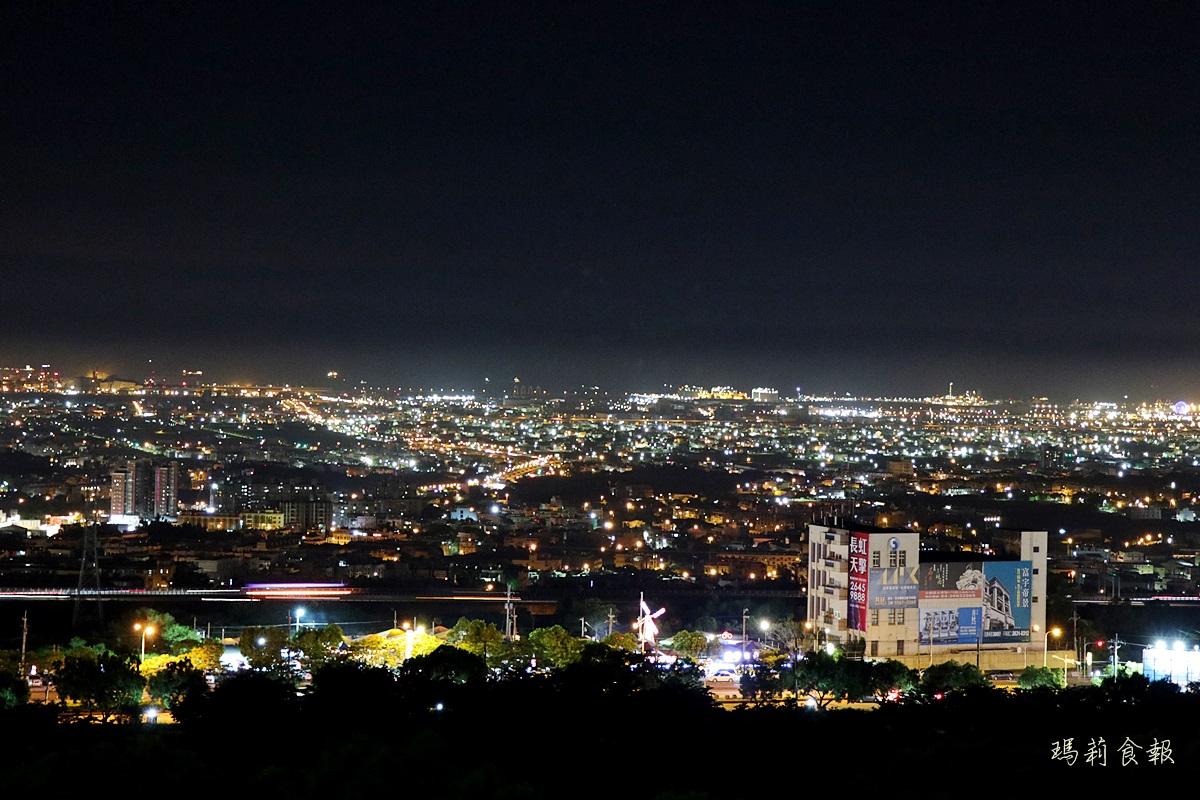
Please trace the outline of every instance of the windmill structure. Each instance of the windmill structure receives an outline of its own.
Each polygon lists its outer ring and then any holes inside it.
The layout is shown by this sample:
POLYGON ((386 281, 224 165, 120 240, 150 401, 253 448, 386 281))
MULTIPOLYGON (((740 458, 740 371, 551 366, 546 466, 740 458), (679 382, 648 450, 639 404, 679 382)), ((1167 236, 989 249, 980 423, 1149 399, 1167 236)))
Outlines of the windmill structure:
POLYGON ((644 598, 644 592, 640 600, 640 612, 637 621, 633 624, 638 635, 640 652, 654 651, 655 647, 655 638, 660 630, 654 620, 665 613, 665 607, 652 613, 644 598))

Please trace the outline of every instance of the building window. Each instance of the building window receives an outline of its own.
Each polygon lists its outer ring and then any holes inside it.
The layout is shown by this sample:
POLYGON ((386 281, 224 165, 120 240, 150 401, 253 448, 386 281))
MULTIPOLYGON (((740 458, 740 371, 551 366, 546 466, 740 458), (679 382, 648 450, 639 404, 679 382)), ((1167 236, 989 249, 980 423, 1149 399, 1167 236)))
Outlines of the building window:
POLYGON ((1032 570, 1032 574, 1035 575, 1039 574, 1039 569, 1037 568, 1033 568, 1032 570))
POLYGON ((878 569, 881 565, 880 551, 877 550, 872 552, 871 559, 871 566, 878 569))
POLYGON ((879 644, 878 640, 872 640, 870 643, 870 656, 874 657, 878 656, 879 652, 879 644))
POLYGON ((888 563, 889 567, 897 567, 897 555, 896 551, 889 551, 888 563))
POLYGON ((1040 546, 1035 546, 1032 548, 1034 553, 1039 553, 1040 551, 1040 546))
POLYGON ((898 556, 898 566, 902 567, 906 566, 907 555, 906 551, 899 551, 898 556))
POLYGON ((888 609, 888 616, 887 620, 889 625, 895 625, 897 620, 896 619, 896 609, 888 609))
POLYGON ((901 640, 897 640, 896 649, 896 655, 904 655, 904 640, 900 639, 901 640))
POLYGON ((1032 603, 1037 603, 1039 602, 1039 598, 1037 596, 1033 596, 1032 599, 1032 603))
POLYGON ((874 626, 878 626, 879 622, 879 609, 872 609, 870 615, 870 625, 874 626))
POLYGON ((896 624, 901 625, 905 624, 905 613, 904 609, 896 609, 896 624))

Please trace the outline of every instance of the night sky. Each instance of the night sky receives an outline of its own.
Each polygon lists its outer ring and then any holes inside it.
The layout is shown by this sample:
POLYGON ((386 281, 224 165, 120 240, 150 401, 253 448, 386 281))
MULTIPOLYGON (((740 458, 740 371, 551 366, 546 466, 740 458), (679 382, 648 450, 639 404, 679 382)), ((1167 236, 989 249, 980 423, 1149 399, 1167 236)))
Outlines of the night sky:
POLYGON ((332 3, 142 3, 13 2, 1 7, 0 250, 6 310, 0 364, 50 363, 69 375, 97 369, 135 377, 201 368, 212 379, 321 383, 328 370, 379 385, 470 388, 515 377, 551 388, 589 384, 643 391, 681 383, 915 396, 973 389, 991 397, 1200 400, 1200 54, 1200 18, 1189 4, 1003 3, 332 3))

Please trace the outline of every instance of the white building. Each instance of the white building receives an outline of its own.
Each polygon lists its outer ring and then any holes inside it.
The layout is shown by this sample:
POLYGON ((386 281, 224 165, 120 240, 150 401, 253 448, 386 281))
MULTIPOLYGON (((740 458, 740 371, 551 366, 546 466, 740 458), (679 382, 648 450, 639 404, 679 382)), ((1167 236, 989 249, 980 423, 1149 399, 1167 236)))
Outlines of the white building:
POLYGON ((1043 531, 988 531, 994 541, 985 543, 987 554, 921 552, 919 533, 850 523, 843 525, 808 525, 808 617, 818 641, 857 647, 866 658, 895 658, 915 667, 946 660, 971 661, 986 669, 1017 669, 1046 657, 1046 625, 1047 533, 1043 531))

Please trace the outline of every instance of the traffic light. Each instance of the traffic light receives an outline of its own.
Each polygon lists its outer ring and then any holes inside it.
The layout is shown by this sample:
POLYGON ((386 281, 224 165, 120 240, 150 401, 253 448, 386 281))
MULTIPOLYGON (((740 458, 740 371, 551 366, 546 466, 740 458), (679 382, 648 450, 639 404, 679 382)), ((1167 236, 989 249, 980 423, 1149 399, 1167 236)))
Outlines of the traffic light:
POLYGON ((1104 644, 1105 644, 1104 640, 1100 639, 1102 640, 1097 640, 1096 645, 1099 648, 1103 648, 1104 644))

